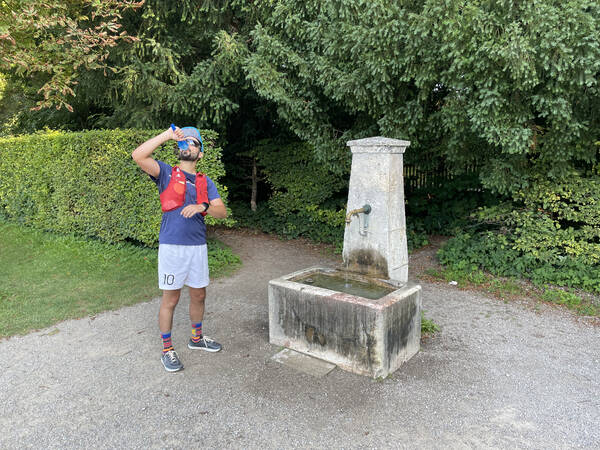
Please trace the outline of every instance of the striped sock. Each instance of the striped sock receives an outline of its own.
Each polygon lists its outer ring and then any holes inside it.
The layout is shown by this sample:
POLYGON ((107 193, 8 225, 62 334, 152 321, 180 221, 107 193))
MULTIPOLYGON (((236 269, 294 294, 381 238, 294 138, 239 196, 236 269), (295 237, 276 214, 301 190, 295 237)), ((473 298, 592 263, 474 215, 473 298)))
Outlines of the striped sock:
POLYGON ((163 342, 163 353, 165 353, 174 349, 172 344, 171 337, 171 332, 169 332, 165 334, 161 334, 161 335, 163 342))
POLYGON ((192 335, 191 339, 193 343, 197 343, 201 340, 202 336, 202 322, 197 322, 199 323, 192 323, 192 335))

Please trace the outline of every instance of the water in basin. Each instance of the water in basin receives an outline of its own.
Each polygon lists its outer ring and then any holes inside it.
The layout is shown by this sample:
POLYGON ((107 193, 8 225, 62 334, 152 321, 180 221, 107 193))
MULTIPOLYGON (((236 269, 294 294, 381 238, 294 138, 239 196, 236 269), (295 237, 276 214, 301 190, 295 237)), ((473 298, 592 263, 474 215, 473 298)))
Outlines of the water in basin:
POLYGON ((380 284, 353 279, 342 273, 329 274, 316 272, 290 280, 300 283, 345 293, 369 299, 378 299, 396 290, 397 288, 380 284))

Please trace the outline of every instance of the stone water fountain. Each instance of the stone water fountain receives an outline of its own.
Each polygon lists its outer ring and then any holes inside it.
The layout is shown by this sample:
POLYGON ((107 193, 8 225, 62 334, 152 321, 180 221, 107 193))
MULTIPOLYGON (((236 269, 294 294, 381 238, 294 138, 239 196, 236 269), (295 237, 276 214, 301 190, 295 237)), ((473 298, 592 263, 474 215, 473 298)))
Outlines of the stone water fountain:
POLYGON ((343 268, 312 267, 269 281, 269 342, 334 363, 345 370, 377 378, 389 375, 418 352, 420 343, 421 311, 421 286, 408 282, 408 257, 405 218, 403 176, 403 153, 411 142, 381 137, 375 137, 347 142, 352 154, 352 161, 343 252, 343 268))

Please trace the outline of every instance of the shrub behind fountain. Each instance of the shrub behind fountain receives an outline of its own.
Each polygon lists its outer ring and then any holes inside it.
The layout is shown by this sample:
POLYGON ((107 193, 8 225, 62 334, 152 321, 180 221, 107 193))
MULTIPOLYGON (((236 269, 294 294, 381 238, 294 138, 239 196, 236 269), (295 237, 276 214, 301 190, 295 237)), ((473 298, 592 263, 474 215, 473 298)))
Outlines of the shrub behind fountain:
POLYGON ((347 142, 353 154, 348 200, 348 212, 343 251, 344 271, 325 268, 310 268, 269 281, 269 321, 270 342, 332 362, 347 370, 374 377, 386 377, 419 351, 420 330, 421 286, 408 283, 408 259, 404 205, 403 172, 403 154, 410 142, 380 137, 347 142), (387 288, 380 298, 366 298, 351 291, 345 292, 338 283, 327 284, 327 276, 344 277, 349 284, 361 282, 387 288), (316 285, 311 280, 317 276, 324 281, 316 285))

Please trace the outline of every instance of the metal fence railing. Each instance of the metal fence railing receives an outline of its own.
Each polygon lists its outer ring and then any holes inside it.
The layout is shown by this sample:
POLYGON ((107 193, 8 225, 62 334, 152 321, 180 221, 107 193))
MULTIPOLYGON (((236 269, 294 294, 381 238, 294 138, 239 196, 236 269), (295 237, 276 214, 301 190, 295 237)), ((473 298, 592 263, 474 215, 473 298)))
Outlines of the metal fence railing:
POLYGON ((453 179, 457 176, 469 175, 478 173, 480 168, 476 165, 468 166, 462 171, 461 175, 457 175, 450 171, 447 165, 441 164, 434 168, 423 168, 420 166, 412 164, 404 165, 403 173, 404 177, 404 186, 405 190, 413 191, 418 189, 429 188, 437 188, 441 187, 447 182, 453 179))

